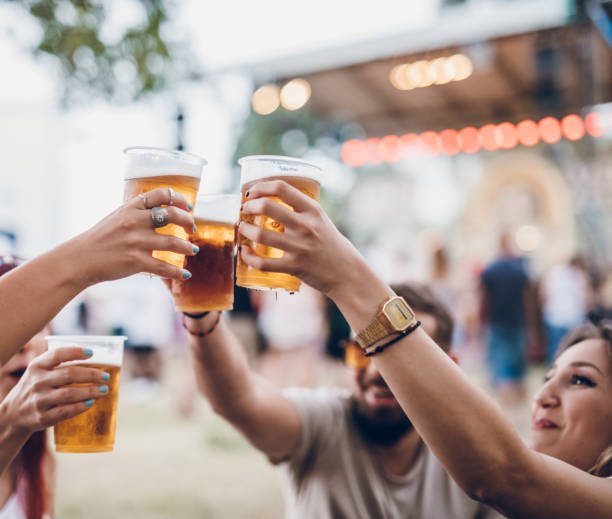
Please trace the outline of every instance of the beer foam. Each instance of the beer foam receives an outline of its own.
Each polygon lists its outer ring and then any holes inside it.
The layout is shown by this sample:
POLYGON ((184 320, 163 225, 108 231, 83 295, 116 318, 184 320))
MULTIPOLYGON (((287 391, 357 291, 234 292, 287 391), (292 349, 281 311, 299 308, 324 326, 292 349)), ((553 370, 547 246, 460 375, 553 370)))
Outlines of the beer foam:
POLYGON ((255 155, 241 158, 238 162, 241 166, 241 184, 243 185, 252 181, 270 177, 284 176, 289 177, 304 177, 314 180, 320 184, 322 177, 322 168, 318 165, 309 161, 290 157, 269 155, 255 155))
POLYGON ((126 180, 136 178, 151 177, 169 175, 182 175, 200 179, 203 167, 207 164, 206 160, 196 155, 179 151, 160 148, 144 147, 131 147, 124 150, 126 157, 126 167, 124 177, 126 180))
POLYGON ((74 364, 96 364, 120 367, 122 363, 124 341, 128 338, 124 336, 46 336, 49 350, 53 350, 64 347, 73 347, 88 348, 93 351, 93 355, 87 359, 63 362, 62 366, 74 364))
POLYGON ((193 214, 195 218, 205 221, 233 224, 238 220, 240 203, 240 194, 199 194, 196 199, 196 202, 193 214))

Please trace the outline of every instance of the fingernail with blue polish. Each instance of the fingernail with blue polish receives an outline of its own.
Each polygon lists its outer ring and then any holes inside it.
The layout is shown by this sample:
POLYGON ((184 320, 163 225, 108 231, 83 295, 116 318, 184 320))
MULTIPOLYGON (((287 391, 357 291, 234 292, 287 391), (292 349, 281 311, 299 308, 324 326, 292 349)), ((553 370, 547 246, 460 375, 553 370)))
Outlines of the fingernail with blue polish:
POLYGON ((93 350, 92 350, 88 348, 84 348, 83 350, 83 354, 87 356, 93 356, 93 350))
POLYGON ((192 275, 189 271, 185 270, 183 270, 183 274, 182 274, 184 279, 189 279, 193 276, 192 275))
POLYGON ((193 207, 191 203, 187 202, 187 206, 190 211, 193 210, 193 207))
POLYGON ((88 399, 90 400, 86 400, 84 403, 86 407, 91 407, 93 405, 94 401, 94 399, 88 399))
POLYGON ((193 253, 196 254, 199 252, 199 247, 195 245, 193 245, 193 253))
POLYGON ((102 375, 102 380, 107 381, 110 379, 110 374, 106 372, 103 372, 102 375))
POLYGON ((101 385, 99 388, 100 393, 107 393, 108 391, 108 385, 101 385))
POLYGON ((195 233, 197 231, 197 227, 195 224, 193 227, 193 232, 195 233))

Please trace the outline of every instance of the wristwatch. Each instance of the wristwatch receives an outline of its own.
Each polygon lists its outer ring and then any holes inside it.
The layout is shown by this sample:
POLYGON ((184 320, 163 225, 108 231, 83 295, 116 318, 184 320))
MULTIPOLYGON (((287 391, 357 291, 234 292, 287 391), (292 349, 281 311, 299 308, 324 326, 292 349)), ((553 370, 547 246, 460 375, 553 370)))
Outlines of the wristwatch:
POLYGON ((363 330, 357 334, 356 339, 361 348, 365 349, 375 344, 385 337, 403 332, 416 324, 416 317, 413 311, 402 297, 396 296, 383 303, 371 323, 363 330))

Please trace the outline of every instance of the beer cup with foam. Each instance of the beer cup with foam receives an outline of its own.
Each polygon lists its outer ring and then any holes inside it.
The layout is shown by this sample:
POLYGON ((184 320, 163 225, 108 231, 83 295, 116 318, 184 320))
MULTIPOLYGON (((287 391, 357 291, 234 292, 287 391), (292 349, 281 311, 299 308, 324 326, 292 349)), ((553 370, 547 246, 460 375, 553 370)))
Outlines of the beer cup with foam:
POLYGON ((233 308, 234 292, 234 272, 235 226, 238 216, 240 201, 240 194, 202 194, 197 197, 194 212, 197 231, 190 236, 190 241, 199 247, 199 252, 194 256, 187 257, 186 268, 193 276, 185 281, 172 283, 172 292, 176 309, 183 312, 196 313, 215 310, 229 310, 233 308))
MULTIPOLYGON (((241 182, 242 204, 246 201, 245 193, 257 182, 280 179, 290 184, 314 200, 319 201, 322 172, 322 168, 312 162, 295 158, 280 156, 248 156, 238 160, 241 167, 241 182)), ((239 254, 237 263, 236 280, 237 285, 248 288, 268 290, 281 289, 291 292, 299 291, 301 283, 299 279, 286 273, 266 272, 253 268, 244 263, 239 254)), ((272 258, 280 258, 284 254, 281 250, 260 244, 254 243, 243 236, 238 236, 239 244, 249 246, 258 256, 272 258)), ((241 215, 241 220, 273 231, 283 232, 283 225, 269 217, 261 215, 241 215)), ((285 204, 276 197, 270 197, 276 201, 285 204)))
POLYGON ((88 359, 62 363, 61 367, 72 364, 98 368, 106 372, 110 375, 107 394, 96 398, 93 404, 89 409, 74 417, 57 423, 54 427, 54 440, 57 452, 83 453, 112 451, 114 446, 117 416, 118 393, 124 342, 127 337, 121 336, 61 336, 47 336, 49 350, 65 347, 71 347, 75 346, 92 350, 94 354, 88 359))
MULTIPOLYGON (((208 161, 196 155, 179 151, 152 147, 131 147, 124 150, 126 161, 124 195, 125 202, 140 194, 161 187, 172 188, 177 192, 183 194, 192 207, 195 205, 196 195, 199 188, 202 170, 208 161)), ((160 259, 178 267, 182 269, 185 255, 167 251, 153 251, 153 257, 160 259)), ((174 224, 169 224, 164 227, 156 229, 159 234, 172 235, 187 240, 187 236, 183 228, 174 224)))

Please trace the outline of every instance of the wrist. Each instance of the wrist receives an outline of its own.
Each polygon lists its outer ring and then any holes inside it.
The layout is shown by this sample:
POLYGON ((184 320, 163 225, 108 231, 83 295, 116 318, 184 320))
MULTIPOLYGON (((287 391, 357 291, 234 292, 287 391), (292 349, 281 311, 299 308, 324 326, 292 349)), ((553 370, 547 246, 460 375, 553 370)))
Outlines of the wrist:
POLYGON ((353 329, 357 332, 367 326, 376 314, 381 304, 395 295, 391 288, 374 273, 364 260, 360 258, 360 264, 352 265, 352 268, 347 268, 348 275, 344 277, 343 281, 333 288, 327 294, 336 304, 353 329))
POLYGON ((222 312, 220 311, 212 311, 201 317, 191 317, 190 314, 183 313, 182 322, 183 327, 188 334, 196 338, 202 338, 211 334, 215 331, 221 320, 222 312))
POLYGON ((22 438, 24 442, 31 433, 26 427, 19 424, 14 412, 11 409, 11 398, 9 396, 0 403, 0 444, 4 445, 12 440, 19 442, 22 438))

